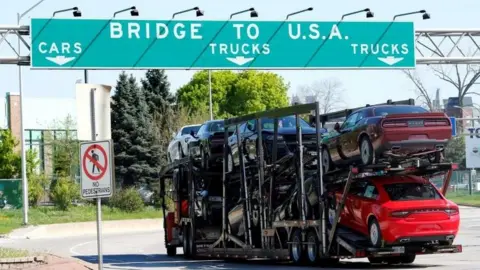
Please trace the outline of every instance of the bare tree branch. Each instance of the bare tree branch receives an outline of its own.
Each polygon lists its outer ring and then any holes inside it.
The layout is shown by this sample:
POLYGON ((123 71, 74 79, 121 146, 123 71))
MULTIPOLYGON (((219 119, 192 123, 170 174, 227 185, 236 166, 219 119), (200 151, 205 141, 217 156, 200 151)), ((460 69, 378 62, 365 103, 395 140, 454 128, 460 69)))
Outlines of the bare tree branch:
POLYGON ((455 70, 455 74, 453 75, 449 74, 452 72, 447 72, 442 68, 431 66, 431 68, 436 76, 442 80, 451 84, 457 89, 457 96, 459 99, 459 106, 463 106, 463 98, 468 94, 472 92, 469 92, 472 87, 480 78, 480 70, 477 66, 471 65, 465 65, 466 69, 464 74, 462 75, 459 69, 459 64, 453 65, 455 70))
POLYGON ((327 113, 337 109, 342 109, 346 105, 344 101, 344 94, 345 90, 342 84, 339 80, 334 78, 326 79, 325 80, 317 81, 310 85, 302 85, 298 88, 297 92, 297 96, 307 102, 315 101, 319 101, 320 111, 322 114, 327 113), (305 100, 310 99, 312 100, 305 100))
POLYGON ((434 111, 434 107, 433 102, 431 96, 429 92, 424 85, 418 75, 414 73, 409 70, 403 70, 403 73, 412 81, 416 88, 414 91, 418 94, 417 100, 420 100, 425 107, 427 107, 430 111, 434 111))

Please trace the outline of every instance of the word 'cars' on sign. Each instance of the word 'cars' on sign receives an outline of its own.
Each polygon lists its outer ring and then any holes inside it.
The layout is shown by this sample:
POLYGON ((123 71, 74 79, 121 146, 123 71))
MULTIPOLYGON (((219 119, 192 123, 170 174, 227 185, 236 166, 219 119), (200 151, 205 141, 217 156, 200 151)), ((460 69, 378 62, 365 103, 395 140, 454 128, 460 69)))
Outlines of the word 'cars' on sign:
POLYGON ((89 198, 110 197, 113 193, 113 188, 112 157, 111 144, 110 140, 103 141, 85 142, 80 144, 81 181, 81 194, 83 198, 89 198))
POLYGON ((155 68, 178 69, 347 69, 368 68, 372 69, 397 68, 415 68, 415 53, 414 26, 412 22, 340 22, 251 21, 180 21, 73 19, 38 19, 31 20, 31 67, 41 69, 140 69, 155 68))

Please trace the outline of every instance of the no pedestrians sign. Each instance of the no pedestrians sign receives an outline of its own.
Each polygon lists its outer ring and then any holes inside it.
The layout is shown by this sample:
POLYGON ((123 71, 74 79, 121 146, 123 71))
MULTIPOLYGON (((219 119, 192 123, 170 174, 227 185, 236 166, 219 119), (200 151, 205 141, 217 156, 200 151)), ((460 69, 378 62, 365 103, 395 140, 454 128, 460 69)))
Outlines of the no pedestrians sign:
POLYGON ((113 193, 112 154, 111 147, 111 143, 110 139, 105 141, 98 141, 81 143, 80 146, 81 180, 81 196, 84 198, 91 198, 110 197, 113 193))

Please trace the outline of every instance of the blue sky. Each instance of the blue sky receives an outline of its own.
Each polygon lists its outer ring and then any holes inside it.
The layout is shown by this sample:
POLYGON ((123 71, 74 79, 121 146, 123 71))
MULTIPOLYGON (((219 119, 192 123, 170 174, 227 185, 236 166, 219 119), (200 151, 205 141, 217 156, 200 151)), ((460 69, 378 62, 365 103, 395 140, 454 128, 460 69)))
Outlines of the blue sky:
MULTIPOLYGON (((204 19, 213 20, 226 19, 231 13, 251 7, 255 7, 261 20, 283 20, 286 14, 312 6, 315 10, 295 17, 295 20, 325 21, 337 21, 342 14, 369 7, 375 14, 373 20, 389 21, 395 14, 425 9, 431 14, 432 19, 423 21, 420 15, 400 18, 397 20, 414 21, 416 29, 437 28, 479 28, 478 15, 480 8, 480 1, 476 0, 438 1, 430 0, 415 1, 411 0, 397 1, 373 0, 339 0, 335 1, 301 0, 294 1, 278 0, 237 1, 211 0, 156 1, 152 0, 117 0, 113 1, 85 0, 46 0, 22 20, 21 24, 29 24, 29 17, 40 18, 50 17, 53 11, 76 6, 80 8, 85 18, 110 18, 114 11, 135 5, 139 11, 141 19, 169 19, 174 12, 196 6, 205 11, 204 19)), ((319 71, 285 71, 279 72, 290 84, 290 94, 294 93, 300 85, 313 83, 314 81, 334 77, 341 81, 346 90, 345 101, 347 105, 352 106, 383 102, 389 99, 397 100, 415 97, 413 84, 399 71, 362 71, 358 70, 340 71, 319 71)), ((83 77, 83 71, 31 70, 25 66, 23 74, 24 93, 27 98, 40 97, 73 98, 75 94, 75 81, 83 77)), ((0 9, 1 24, 16 24, 16 12, 21 13, 38 1, 34 0, 22 0, 20 1, 10 1, 0 9)), ((18 92, 17 66, 0 65, 0 95, 5 96, 5 92, 18 92)), ((425 66, 419 66, 418 71, 427 87, 433 91, 440 87, 444 98, 455 94, 455 90, 451 87, 433 76, 425 66)), ((91 71, 89 81, 93 83, 115 85, 119 71, 91 71)), ((191 78, 193 71, 167 71, 173 92, 191 78)), ((1 43, 0 48, 0 56, 15 56, 6 43, 1 43)), ((366 20, 362 13, 346 20, 366 20)), ((181 19, 195 19, 194 15, 184 14, 181 19)), ((25 109, 42 113, 42 108, 27 108, 25 109)), ((143 71, 131 72, 139 77, 143 75, 143 71)), ((58 17, 70 17, 71 13, 59 14, 58 17)), ((237 19, 249 19, 246 15, 240 15, 237 19)), ((123 14, 118 17, 127 18, 128 14, 123 14)), ((43 105, 39 103, 33 107, 43 105)))

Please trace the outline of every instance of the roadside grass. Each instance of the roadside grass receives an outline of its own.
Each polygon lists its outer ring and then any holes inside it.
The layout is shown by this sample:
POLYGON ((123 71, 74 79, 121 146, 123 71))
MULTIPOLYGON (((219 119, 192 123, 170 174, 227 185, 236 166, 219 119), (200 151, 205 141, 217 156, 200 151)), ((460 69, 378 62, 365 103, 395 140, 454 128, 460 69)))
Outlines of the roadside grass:
MULTIPOLYGON (((52 206, 46 206, 31 208, 29 210, 29 225, 37 225, 63 223, 94 221, 96 220, 96 206, 92 205, 86 205, 82 206, 77 206, 73 207, 67 211, 62 211, 52 206)), ((118 209, 107 206, 102 206, 102 220, 116 220, 137 219, 162 218, 162 211, 151 207, 146 207, 142 210, 137 212, 125 212, 118 209)), ((5 234, 9 233, 13 230, 22 227, 23 220, 22 209, 16 209, 12 210, 0 210, 0 234, 5 234)))
POLYGON ((452 201, 456 203, 456 204, 470 206, 476 206, 480 207, 480 193, 475 193, 471 195, 467 193, 455 193, 451 192, 453 193, 447 193, 447 198, 452 201))
POLYGON ((0 259, 7 258, 13 258, 26 257, 30 255, 30 253, 29 252, 25 250, 21 250, 9 248, 4 248, 0 247, 0 259))

